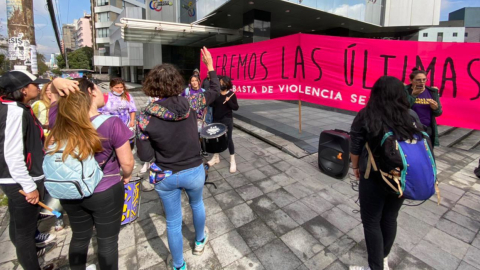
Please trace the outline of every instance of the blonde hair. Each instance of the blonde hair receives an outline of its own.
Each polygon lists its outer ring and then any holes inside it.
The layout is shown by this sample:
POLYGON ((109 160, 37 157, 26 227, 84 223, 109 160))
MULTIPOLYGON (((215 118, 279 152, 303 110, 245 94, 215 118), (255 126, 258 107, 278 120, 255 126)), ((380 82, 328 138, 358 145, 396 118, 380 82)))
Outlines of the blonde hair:
POLYGON ((81 89, 81 91, 74 92, 65 97, 60 98, 58 102, 58 114, 53 128, 46 139, 45 148, 53 141, 56 145, 55 152, 65 146, 62 158, 64 161, 69 155, 80 160, 84 160, 95 153, 103 151, 103 149, 100 137, 90 120, 89 113, 90 107, 92 103, 90 95, 88 93, 88 89, 81 89), (83 90, 87 90, 86 94, 83 90))
POLYGON ((46 107, 47 111, 49 109, 51 104, 51 100, 48 97, 46 93, 46 92, 51 84, 51 82, 47 83, 48 84, 43 85, 42 89, 40 93, 40 97, 39 101, 43 102, 43 103, 46 107))

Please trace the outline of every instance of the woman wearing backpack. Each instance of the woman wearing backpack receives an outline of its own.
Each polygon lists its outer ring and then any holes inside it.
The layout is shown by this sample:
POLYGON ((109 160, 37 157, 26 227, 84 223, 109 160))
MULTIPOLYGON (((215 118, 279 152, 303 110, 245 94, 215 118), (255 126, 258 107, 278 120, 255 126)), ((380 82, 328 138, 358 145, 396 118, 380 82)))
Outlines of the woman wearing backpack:
MULTIPOLYGON (((26 270, 36 270, 40 269, 38 258, 53 248, 55 244, 50 244, 37 250, 35 238, 40 207, 36 204, 43 199, 44 191, 44 176, 42 165, 44 156, 43 147, 44 137, 42 125, 34 115, 33 111, 28 103, 39 95, 38 84, 46 83, 50 80, 38 79, 30 73, 25 71, 10 71, 0 77, 0 125, 1 129, 0 134, 0 162, 2 166, 0 172, 0 187, 8 198, 8 210, 10 215, 9 232, 10 239, 14 245, 19 263, 26 270), (26 197, 19 193, 20 189, 26 192, 26 197)), ((52 82, 52 91, 59 91, 61 95, 78 89, 75 82, 59 78, 52 82)), ((52 266, 51 264, 44 267, 52 266)))
POLYGON ((438 88, 426 86, 427 78, 427 74, 425 71, 414 68, 409 76, 411 84, 405 86, 405 90, 408 94, 408 101, 412 110, 416 112, 422 124, 426 127, 426 131, 432 141, 432 147, 439 146, 438 132, 436 118, 442 115, 443 112, 439 97, 438 88))
MULTIPOLYGON (((71 269, 85 269, 88 249, 94 226, 95 227, 98 245, 98 261, 101 269, 118 269, 118 235, 120 231, 121 218, 124 202, 124 184, 129 182, 132 174, 134 162, 129 142, 132 133, 118 117, 110 117, 95 129, 91 122, 100 115, 97 109, 104 105, 103 95, 96 85, 86 79, 79 79, 79 85, 80 91, 58 99, 57 105, 52 109, 56 115, 55 124, 47 138, 47 142, 56 144, 57 149, 63 146, 62 142, 66 142, 66 147, 63 152, 63 156, 73 155, 83 161, 90 156, 95 154, 95 159, 103 168, 104 175, 95 189, 93 195, 79 200, 60 200, 63 207, 68 215, 73 233, 69 249, 69 261, 71 269), (122 168, 123 178, 119 173, 122 168)), ((86 269, 95 269, 93 265, 86 269)))
POLYGON ((139 159, 146 162, 153 161, 150 170, 150 179, 155 185, 155 189, 161 198, 166 215, 168 242, 173 261, 169 261, 168 270, 187 269, 183 255, 181 193, 184 188, 188 195, 193 214, 193 222, 195 229, 195 246, 193 250, 193 255, 201 255, 208 240, 208 231, 205 226, 205 210, 203 202, 203 190, 205 179, 205 172, 198 141, 197 118, 196 112, 208 106, 219 96, 219 81, 213 67, 213 60, 205 46, 202 50, 202 60, 209 70, 211 79, 210 89, 202 93, 185 98, 180 96, 184 83, 182 77, 176 68, 169 64, 163 64, 152 69, 146 77, 143 90, 147 96, 160 98, 146 107, 139 117, 138 128, 141 133, 137 135, 137 152, 139 159))
POLYGON ((99 109, 99 113, 106 115, 113 115, 119 117, 125 125, 126 125, 130 128, 134 128, 135 124, 135 114, 137 110, 134 100, 126 88, 125 83, 121 78, 113 78, 110 82, 110 93, 105 94, 105 106, 99 109))
POLYGON ((351 266, 350 270, 379 270, 388 269, 388 256, 395 239, 397 227, 397 216, 404 199, 399 197, 393 190, 382 178, 379 172, 372 169, 367 180, 364 175, 367 170, 368 152, 365 146, 367 142, 376 161, 379 159, 382 148, 380 144, 386 131, 391 131, 400 138, 407 139, 412 139, 414 135, 421 132, 414 123, 414 119, 409 112, 410 106, 405 93, 403 83, 396 78, 388 76, 382 76, 374 85, 367 105, 356 116, 351 127, 351 146, 350 153, 353 171, 359 181, 359 191, 360 209, 364 230, 368 255, 368 266, 351 266))

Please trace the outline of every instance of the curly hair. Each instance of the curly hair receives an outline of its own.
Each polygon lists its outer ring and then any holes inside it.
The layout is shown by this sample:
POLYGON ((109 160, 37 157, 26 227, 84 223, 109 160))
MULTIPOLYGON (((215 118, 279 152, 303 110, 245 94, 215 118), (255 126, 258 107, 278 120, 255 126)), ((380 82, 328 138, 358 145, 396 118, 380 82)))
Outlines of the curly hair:
POLYGON ((155 67, 150 71, 146 77, 145 81, 143 85, 143 90, 146 95, 152 97, 161 97, 163 98, 180 95, 183 91, 184 84, 184 80, 179 72, 173 65, 169 64, 163 64, 155 67))

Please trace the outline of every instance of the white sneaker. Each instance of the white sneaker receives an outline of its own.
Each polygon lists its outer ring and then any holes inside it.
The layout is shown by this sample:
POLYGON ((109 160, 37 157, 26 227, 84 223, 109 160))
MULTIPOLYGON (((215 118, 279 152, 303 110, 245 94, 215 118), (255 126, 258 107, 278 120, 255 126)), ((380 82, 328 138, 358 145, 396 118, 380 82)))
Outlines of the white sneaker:
POLYGON ((383 263, 384 261, 384 270, 390 270, 388 263, 388 257, 389 256, 385 257, 383 263))
POLYGON ((368 266, 351 266, 350 265, 349 270, 370 270, 372 269, 368 266))
POLYGON ((91 264, 87 266, 86 269, 87 270, 96 270, 96 265, 95 264, 91 264))
POLYGON ((216 164, 219 163, 220 163, 220 159, 219 154, 214 154, 211 160, 209 162, 208 160, 208 165, 211 167, 216 164))

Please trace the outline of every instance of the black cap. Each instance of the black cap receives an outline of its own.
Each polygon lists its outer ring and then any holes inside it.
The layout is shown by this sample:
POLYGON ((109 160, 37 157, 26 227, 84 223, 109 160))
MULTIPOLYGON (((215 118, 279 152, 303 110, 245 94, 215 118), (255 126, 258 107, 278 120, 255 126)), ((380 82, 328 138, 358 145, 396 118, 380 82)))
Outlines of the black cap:
POLYGON ((4 89, 4 94, 10 93, 23 88, 30 84, 43 84, 51 81, 47 79, 41 79, 26 71, 14 70, 16 71, 10 71, 6 73, 0 77, 0 88, 4 89))

